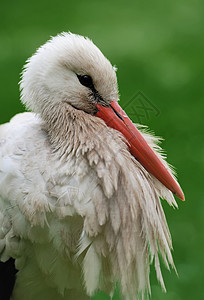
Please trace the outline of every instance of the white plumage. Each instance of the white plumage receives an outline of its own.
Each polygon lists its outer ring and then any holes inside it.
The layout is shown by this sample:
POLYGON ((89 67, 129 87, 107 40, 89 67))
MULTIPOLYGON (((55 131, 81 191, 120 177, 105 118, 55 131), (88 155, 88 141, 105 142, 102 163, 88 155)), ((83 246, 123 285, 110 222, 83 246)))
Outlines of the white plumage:
MULTIPOLYGON (((12 257, 18 270, 17 278, 12 296, 12 300, 48 300, 87 299, 97 291, 102 290, 112 295, 118 281, 123 299, 137 299, 138 295, 150 292, 149 273, 149 264, 154 260, 158 279, 165 290, 161 273, 158 254, 160 252, 167 266, 174 266, 171 251, 172 245, 169 231, 159 197, 165 198, 171 206, 176 204, 171 192, 142 166, 130 153, 121 133, 107 126, 104 121, 94 115, 95 109, 93 97, 99 97, 105 102, 118 99, 117 82, 114 68, 95 45, 88 39, 69 33, 65 33, 50 40, 35 53, 27 63, 21 80, 22 100, 34 113, 29 112, 17 115, 8 123, 0 126, 0 260, 5 261, 12 257), (97 95, 90 93, 89 89, 80 83, 76 75, 89 74, 92 78, 97 95)), ((158 150, 157 139, 144 132, 143 136, 154 151, 158 150)), ((161 155, 156 152, 162 161, 161 155)))

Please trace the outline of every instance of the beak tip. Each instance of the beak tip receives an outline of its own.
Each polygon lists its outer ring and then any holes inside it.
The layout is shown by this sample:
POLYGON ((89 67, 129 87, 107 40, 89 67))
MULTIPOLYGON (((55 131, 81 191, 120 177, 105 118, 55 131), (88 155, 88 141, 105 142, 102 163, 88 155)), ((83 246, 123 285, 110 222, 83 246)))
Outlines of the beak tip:
POLYGON ((178 192, 175 192, 175 195, 183 201, 185 201, 185 197, 183 192, 182 191, 182 190, 178 192))

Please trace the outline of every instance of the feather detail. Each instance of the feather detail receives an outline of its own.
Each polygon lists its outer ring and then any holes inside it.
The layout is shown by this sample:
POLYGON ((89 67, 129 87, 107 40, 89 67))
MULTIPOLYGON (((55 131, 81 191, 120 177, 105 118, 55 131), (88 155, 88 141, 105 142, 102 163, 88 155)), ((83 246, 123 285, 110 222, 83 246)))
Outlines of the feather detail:
MULTIPOLYGON (((18 156, 8 153, 12 158, 9 165, 3 162, 8 159, 6 153, 9 141, 9 134, 2 152, 1 165, 1 207, 0 220, 2 224, 1 238, 2 260, 6 260, 11 256, 16 258, 22 273, 24 269, 25 261, 21 260, 22 254, 20 249, 27 247, 27 257, 33 256, 40 271, 47 276, 61 295, 66 295, 66 290, 75 286, 74 282, 69 279, 72 274, 79 272, 78 263, 83 265, 84 286, 88 295, 92 295, 96 290, 103 289, 111 294, 117 281, 124 299, 137 299, 138 295, 144 295, 150 292, 149 273, 150 263, 154 260, 157 277, 165 291, 159 260, 160 253, 168 269, 174 266, 171 252, 172 244, 170 235, 159 197, 165 197, 170 205, 177 206, 171 193, 141 166, 130 154, 120 133, 108 127, 100 120, 90 116, 88 121, 86 114, 80 111, 73 124, 80 143, 75 144, 76 140, 71 129, 67 141, 74 146, 69 155, 61 150, 68 148, 65 144, 59 151, 50 152, 50 147, 45 134, 43 122, 30 113, 22 114, 20 120, 17 116, 7 126, 18 127, 16 134, 16 144, 15 149, 19 149, 18 156), (26 140, 20 151, 19 142, 23 133, 26 140), (31 179, 36 180, 35 191, 31 183, 31 179), (41 145, 47 145, 43 153, 41 145), (63 281, 59 278, 63 269, 63 281), (39 157, 44 159, 36 165, 39 157), (89 136, 85 139, 83 135, 88 132, 89 136), (31 250, 33 242, 35 253, 31 250), (33 163, 27 157, 33 157, 33 163), (77 124, 82 129, 77 131, 77 124), (10 201, 5 195, 10 195, 10 201), (41 182, 37 186, 37 179, 41 182), (26 166, 25 161, 30 161, 26 166), (5 210, 8 212, 6 217, 5 210)), ((144 138, 155 151, 161 149, 154 144, 159 140, 143 132, 144 138)), ((52 135, 53 141, 52 147, 59 143, 59 138, 55 141, 56 136, 52 135)), ((65 108, 71 114, 73 108, 68 109, 67 104, 65 108)), ((158 152, 159 158, 163 159, 158 152)))

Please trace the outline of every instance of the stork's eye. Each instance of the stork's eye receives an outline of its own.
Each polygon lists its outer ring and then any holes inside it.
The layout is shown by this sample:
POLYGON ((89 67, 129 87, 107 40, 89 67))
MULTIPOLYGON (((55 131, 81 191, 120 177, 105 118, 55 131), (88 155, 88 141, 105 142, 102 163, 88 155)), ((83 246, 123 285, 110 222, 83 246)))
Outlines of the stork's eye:
POLYGON ((89 75, 79 75, 77 74, 78 79, 81 84, 87 87, 92 89, 94 87, 92 79, 89 75))

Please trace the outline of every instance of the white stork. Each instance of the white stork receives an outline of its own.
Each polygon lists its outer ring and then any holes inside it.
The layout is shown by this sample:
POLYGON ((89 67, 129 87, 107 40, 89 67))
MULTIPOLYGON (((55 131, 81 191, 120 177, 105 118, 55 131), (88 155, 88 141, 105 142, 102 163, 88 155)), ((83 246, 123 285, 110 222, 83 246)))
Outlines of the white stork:
POLYGON ((146 295, 150 294, 149 267, 153 260, 159 282, 165 288, 161 273, 158 253, 160 253, 167 267, 174 266, 171 252, 172 244, 169 231, 159 197, 167 200, 170 205, 176 206, 172 192, 184 201, 184 196, 169 167, 160 154, 158 139, 144 132, 140 132, 117 103, 119 99, 115 69, 96 46, 87 38, 69 33, 64 33, 53 38, 43 45, 26 63, 20 84, 21 100, 31 112, 16 115, 9 123, 0 126, 0 250, 1 270, 5 270, 8 265, 10 269, 14 261, 17 274, 14 286, 14 272, 10 285, 11 298, 3 292, 6 273, 1 277, 1 299, 24 300, 52 300, 89 299, 97 290, 103 290, 111 296, 118 281, 122 299, 137 299, 139 295, 146 295))

